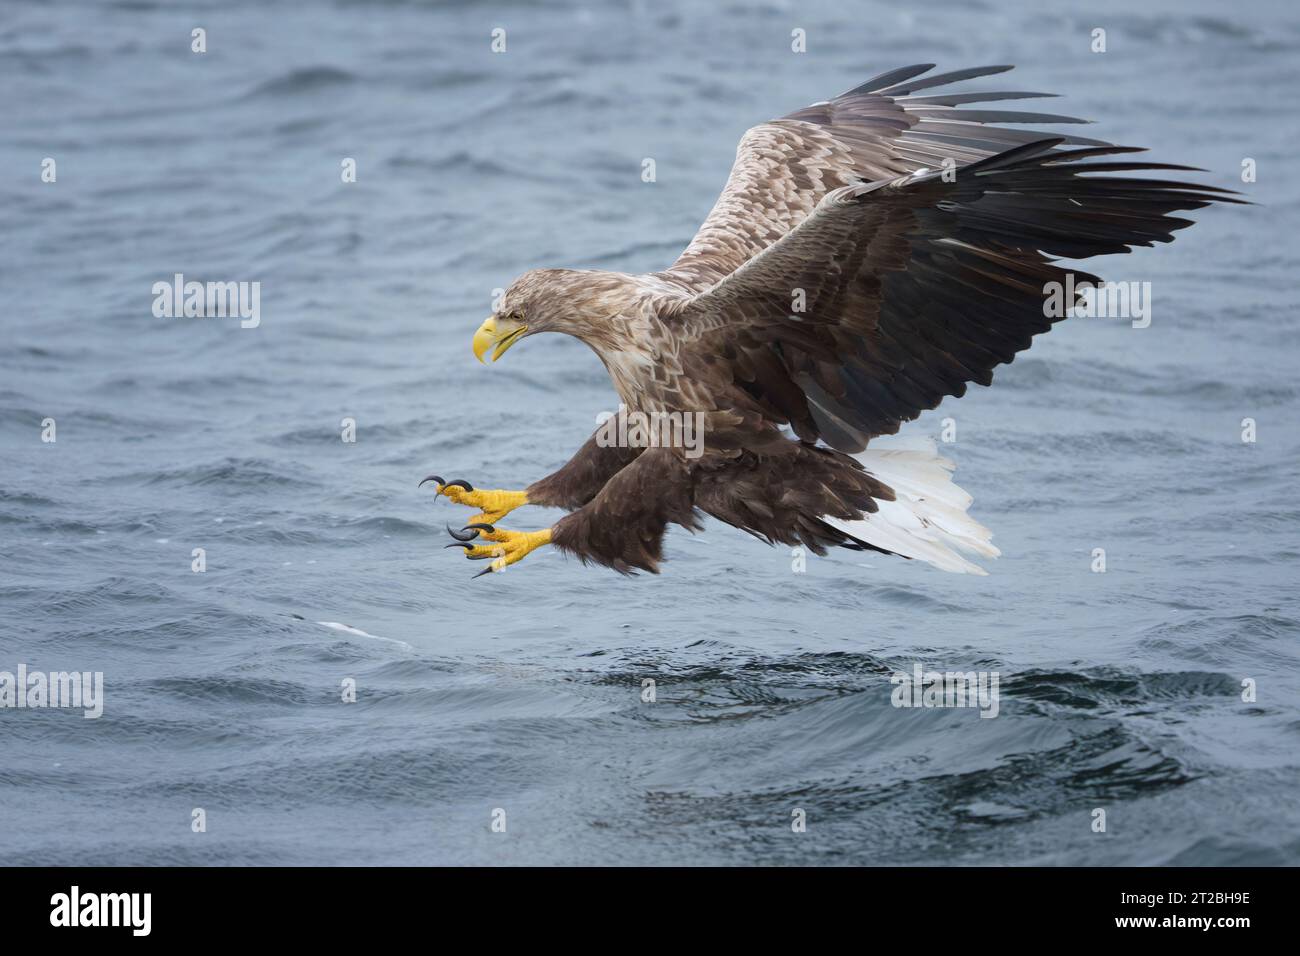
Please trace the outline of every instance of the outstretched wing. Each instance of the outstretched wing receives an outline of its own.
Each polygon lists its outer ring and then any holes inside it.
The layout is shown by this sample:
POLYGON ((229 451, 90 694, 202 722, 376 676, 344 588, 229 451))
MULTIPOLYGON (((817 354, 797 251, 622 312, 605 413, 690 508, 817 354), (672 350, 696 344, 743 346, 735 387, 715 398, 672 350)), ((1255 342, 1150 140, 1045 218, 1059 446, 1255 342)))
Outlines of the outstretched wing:
MULTIPOLYGON (((697 292, 725 277, 801 223, 829 191, 857 182, 890 179, 926 168, 938 168, 947 160, 962 166, 1025 143, 1040 140, 1050 134, 985 125, 991 123, 1080 123, 1084 120, 1050 114, 959 108, 965 104, 1053 95, 1017 91, 918 96, 923 91, 958 81, 1008 71, 1010 66, 988 66, 923 77, 935 65, 923 64, 886 72, 839 96, 750 129, 741 139, 727 184, 695 238, 667 272, 697 292)), ((1095 140, 1064 136, 1063 142, 1073 145, 1107 145, 1095 140)))
MULTIPOLYGON (((860 451, 872 436, 891 433, 949 395, 963 395, 968 382, 991 384, 993 367, 1009 361, 1062 315, 1045 315, 1045 284, 1066 281, 1066 272, 1048 256, 1084 258, 1172 240, 1172 232, 1192 223, 1169 214, 1231 199, 1217 187, 1110 174, 1181 167, 1138 161, 1095 160, 1101 156, 1142 151, 1118 146, 1061 150, 1059 138, 1026 144, 956 170, 954 181, 937 171, 887 181, 849 185, 827 193, 809 217, 709 290, 685 302, 669 320, 683 350, 701 364, 696 373, 722 393, 742 394, 774 420, 790 423, 803 440, 821 439, 841 451, 860 451)), ((1074 272, 1076 283, 1100 281, 1086 273, 1074 272)))

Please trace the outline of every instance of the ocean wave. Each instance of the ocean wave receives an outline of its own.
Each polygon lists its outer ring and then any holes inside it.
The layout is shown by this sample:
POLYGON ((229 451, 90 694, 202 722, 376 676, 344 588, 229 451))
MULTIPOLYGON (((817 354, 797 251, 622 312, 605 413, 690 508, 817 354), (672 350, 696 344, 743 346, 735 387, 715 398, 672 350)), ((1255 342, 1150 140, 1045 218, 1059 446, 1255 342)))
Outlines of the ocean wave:
POLYGON ((355 84, 359 82, 359 76, 342 68, 330 66, 315 66, 295 69, 259 84, 241 97, 247 99, 268 96, 284 96, 318 91, 324 89, 355 84))

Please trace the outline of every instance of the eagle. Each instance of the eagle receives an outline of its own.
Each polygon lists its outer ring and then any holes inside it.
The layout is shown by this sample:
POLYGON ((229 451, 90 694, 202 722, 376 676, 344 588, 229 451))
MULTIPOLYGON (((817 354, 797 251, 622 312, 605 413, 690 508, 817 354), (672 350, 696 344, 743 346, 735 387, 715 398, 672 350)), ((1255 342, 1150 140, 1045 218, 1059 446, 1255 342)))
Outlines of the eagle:
POLYGON ((1049 95, 1025 92, 922 92, 1012 69, 1004 65, 933 74, 934 63, 890 70, 844 93, 747 130, 721 195, 685 251, 666 270, 644 274, 550 268, 527 271, 510 284, 471 340, 475 357, 497 361, 520 340, 542 332, 566 333, 589 345, 609 372, 622 416, 635 417, 639 428, 598 430, 562 468, 521 490, 478 489, 468 480, 429 475, 438 495, 477 511, 448 545, 489 563, 479 574, 501 571, 544 545, 623 573, 658 572, 667 525, 697 530, 703 513, 774 544, 807 548, 820 556, 834 546, 917 559, 949 572, 984 574, 976 560, 999 556, 990 532, 967 513, 972 498, 951 480, 953 466, 929 440, 904 440, 899 427, 974 383, 990 386, 995 366, 1010 362, 1102 280, 1057 264, 1169 241, 1192 221, 1171 214, 1233 199, 1232 190, 1145 176, 1151 170, 1203 171, 1133 158, 1143 149, 998 125, 1084 123, 1068 116, 967 106, 1049 95), (568 510, 550 529, 512 532, 498 523, 524 503, 568 510), (1048 290, 1070 289, 1067 309, 1047 309, 1048 290))

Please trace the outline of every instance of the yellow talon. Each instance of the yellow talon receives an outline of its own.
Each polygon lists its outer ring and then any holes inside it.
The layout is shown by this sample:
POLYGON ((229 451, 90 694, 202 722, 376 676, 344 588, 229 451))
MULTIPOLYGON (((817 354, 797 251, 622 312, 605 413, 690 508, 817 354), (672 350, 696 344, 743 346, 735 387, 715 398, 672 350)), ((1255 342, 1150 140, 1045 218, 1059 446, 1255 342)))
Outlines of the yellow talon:
POLYGON ((479 523, 493 524, 515 509, 529 502, 525 491, 497 490, 476 490, 468 491, 456 483, 449 486, 437 484, 437 494, 445 495, 448 499, 456 503, 479 509, 480 513, 470 518, 466 524, 479 523))
POLYGON ((532 551, 549 543, 552 537, 551 528, 532 532, 517 532, 500 529, 489 531, 480 531, 480 540, 494 542, 489 545, 478 545, 466 548, 466 558, 495 558, 481 574, 502 571, 508 566, 521 560, 532 551))

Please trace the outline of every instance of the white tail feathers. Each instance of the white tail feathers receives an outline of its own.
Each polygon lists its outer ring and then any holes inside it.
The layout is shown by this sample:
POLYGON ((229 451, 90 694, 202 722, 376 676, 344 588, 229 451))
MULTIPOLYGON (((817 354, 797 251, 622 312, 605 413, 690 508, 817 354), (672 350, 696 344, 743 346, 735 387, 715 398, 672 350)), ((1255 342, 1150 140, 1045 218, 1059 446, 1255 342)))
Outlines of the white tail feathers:
POLYGON ((894 490, 896 501, 878 501, 879 510, 855 522, 825 517, 823 521, 863 542, 903 556, 923 560, 945 571, 983 575, 987 572, 958 553, 995 559, 1001 552, 991 544, 991 532, 965 513, 973 498, 952 482, 953 462, 938 455, 934 441, 928 438, 873 439, 871 447, 855 457, 866 470, 894 490))

